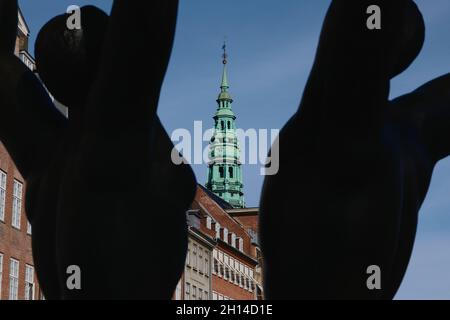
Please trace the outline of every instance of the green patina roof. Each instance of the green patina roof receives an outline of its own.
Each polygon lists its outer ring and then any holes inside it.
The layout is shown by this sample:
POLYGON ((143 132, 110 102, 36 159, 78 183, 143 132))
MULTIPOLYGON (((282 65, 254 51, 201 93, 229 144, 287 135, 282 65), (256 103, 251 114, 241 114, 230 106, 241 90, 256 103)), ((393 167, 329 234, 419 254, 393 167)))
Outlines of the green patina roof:
POLYGON ((221 92, 219 95, 218 100, 227 100, 232 101, 231 94, 230 96, 229 92, 221 92))

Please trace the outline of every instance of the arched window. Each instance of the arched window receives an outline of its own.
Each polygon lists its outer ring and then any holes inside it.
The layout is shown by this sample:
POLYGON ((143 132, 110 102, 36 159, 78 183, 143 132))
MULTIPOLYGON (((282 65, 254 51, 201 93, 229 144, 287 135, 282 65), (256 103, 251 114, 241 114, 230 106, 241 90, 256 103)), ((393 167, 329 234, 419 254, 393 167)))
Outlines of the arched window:
POLYGON ((219 167, 219 170, 220 178, 224 178, 224 168, 223 167, 219 167))
POLYGON ((224 121, 221 121, 221 129, 224 130, 225 129, 225 125, 224 121))
POLYGON ((231 128, 231 123, 232 122, 228 121, 228 130, 232 129, 231 128))
POLYGON ((229 167, 229 176, 230 178, 234 178, 234 172, 232 167, 229 167))

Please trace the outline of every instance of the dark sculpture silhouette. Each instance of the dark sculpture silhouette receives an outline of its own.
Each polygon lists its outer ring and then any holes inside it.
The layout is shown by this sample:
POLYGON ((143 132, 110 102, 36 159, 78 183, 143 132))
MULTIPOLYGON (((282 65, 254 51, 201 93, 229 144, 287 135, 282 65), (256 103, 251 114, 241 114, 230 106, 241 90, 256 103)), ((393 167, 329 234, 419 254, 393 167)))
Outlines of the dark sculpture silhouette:
POLYGON ((171 52, 175 29, 178 0, 139 1, 115 0, 110 18, 98 8, 90 6, 81 9, 82 30, 68 30, 66 26, 68 15, 57 16, 40 31, 36 46, 37 70, 45 85, 56 99, 69 107, 69 120, 58 113, 39 79, 13 55, 17 26, 17 1, 0 0, 0 137, 27 183, 26 211, 33 228, 32 243, 36 269, 46 299, 170 299, 183 270, 187 245, 187 233, 185 213, 193 199, 196 188, 195 176, 188 165, 175 166, 171 160, 172 144, 156 115, 159 95, 171 52), (73 264, 81 268, 81 290, 69 290, 67 268, 73 264))
POLYGON ((314 65, 305 90, 299 110, 284 127, 277 141, 280 149, 279 174, 266 178, 261 201, 261 240, 265 263, 265 293, 268 299, 390 299, 395 296, 408 265, 415 237, 419 209, 426 195, 435 163, 450 154, 449 124, 450 120, 450 75, 445 75, 402 97, 389 102, 389 81, 408 67, 420 52, 424 41, 425 28, 422 16, 413 1, 407 0, 333 0, 326 16, 314 65), (368 18, 367 9, 371 4, 381 7, 382 30, 369 30, 365 24, 368 18), (369 290, 367 268, 374 265, 381 268, 381 290, 369 290))
MULTIPOLYGON (((4 143, 27 182, 26 210, 33 227, 33 251, 39 280, 47 299, 170 299, 183 269, 187 244, 185 213, 194 196, 196 182, 189 165, 175 166, 170 158, 173 146, 156 115, 159 95, 172 48, 178 2, 174 0, 144 1, 115 0, 111 17, 94 7, 82 8, 83 30, 66 30, 67 14, 54 18, 41 30, 36 46, 37 67, 41 78, 53 96, 70 107, 69 121, 58 113, 39 79, 13 55, 17 25, 17 1, 0 0, 0 139, 4 143), (82 290, 68 290, 66 267, 78 265, 82 272, 82 290), (136 265, 123 257, 139 257, 136 265)), ((420 12, 411 0, 333 0, 325 21, 315 62, 299 110, 280 133, 280 173, 265 180, 261 202, 261 234, 265 263, 265 292, 268 299, 390 299, 394 297, 407 267, 413 246, 419 209, 425 197, 435 163, 450 154, 450 140, 446 139, 450 114, 450 74, 437 79, 407 95, 389 102, 389 81, 408 67, 420 52, 424 40, 425 28, 420 12), (367 7, 376 4, 382 9, 382 30, 370 30, 366 27, 367 7), (378 265, 382 272, 382 290, 368 290, 366 268, 378 265)))

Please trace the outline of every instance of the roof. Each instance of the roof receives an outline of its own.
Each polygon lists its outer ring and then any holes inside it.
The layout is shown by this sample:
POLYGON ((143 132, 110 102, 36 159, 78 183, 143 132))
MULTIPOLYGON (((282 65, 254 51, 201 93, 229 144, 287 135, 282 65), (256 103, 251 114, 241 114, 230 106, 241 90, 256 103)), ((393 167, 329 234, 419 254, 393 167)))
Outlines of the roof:
POLYGON ((234 208, 232 209, 226 209, 227 213, 231 216, 233 217, 238 216, 255 216, 259 215, 259 208, 234 208))
POLYGON ((221 198, 205 187, 203 185, 199 184, 199 187, 207 193, 209 197, 216 202, 222 209, 227 210, 234 209, 234 207, 226 201, 221 198))
POLYGON ((18 25, 19 29, 23 32, 25 36, 29 36, 30 32, 30 30, 27 24, 22 12, 20 8, 18 10, 18 25))

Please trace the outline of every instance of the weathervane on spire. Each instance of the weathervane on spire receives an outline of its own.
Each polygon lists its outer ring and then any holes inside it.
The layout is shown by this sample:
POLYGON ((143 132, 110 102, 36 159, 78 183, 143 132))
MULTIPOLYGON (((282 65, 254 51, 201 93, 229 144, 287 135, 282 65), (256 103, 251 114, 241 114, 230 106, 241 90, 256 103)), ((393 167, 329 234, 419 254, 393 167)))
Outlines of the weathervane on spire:
POLYGON ((226 49, 227 47, 226 43, 226 39, 225 37, 224 43, 222 48, 224 53, 223 54, 223 64, 226 65, 227 63, 228 56, 227 53, 226 49))

